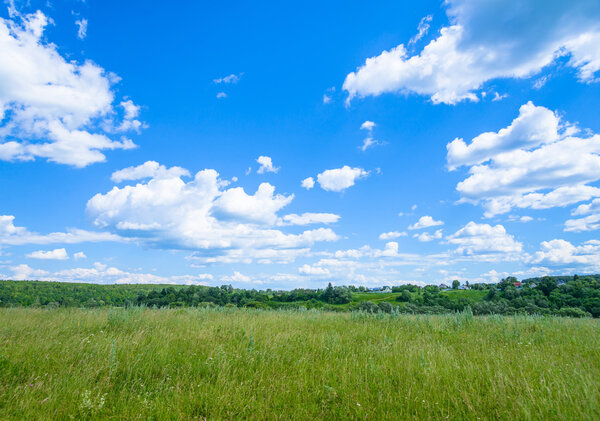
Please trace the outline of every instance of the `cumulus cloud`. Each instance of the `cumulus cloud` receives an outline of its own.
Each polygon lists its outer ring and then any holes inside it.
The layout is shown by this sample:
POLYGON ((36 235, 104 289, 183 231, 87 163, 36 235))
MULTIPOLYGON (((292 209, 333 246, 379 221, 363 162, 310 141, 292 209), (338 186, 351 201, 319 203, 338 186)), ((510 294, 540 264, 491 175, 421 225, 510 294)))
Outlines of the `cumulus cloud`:
POLYGON ((519 115, 509 126, 496 132, 488 132, 475 137, 468 146, 462 139, 456 139, 447 145, 449 169, 465 166, 469 168, 469 176, 458 184, 457 188, 463 202, 477 203, 483 202, 486 217, 508 212, 513 208, 523 208, 542 209, 567 205, 600 196, 600 189, 588 184, 600 180, 600 135, 594 134, 583 135, 576 126, 564 121, 552 111, 529 102, 521 107, 519 115))
POLYGON ((82 259, 86 259, 87 257, 84 252, 77 252, 73 254, 73 258, 76 260, 82 259))
POLYGON ((407 236, 407 232, 391 231, 389 232, 383 233, 379 235, 379 239, 382 240, 386 240, 395 239, 400 237, 407 236))
POLYGON ((271 157, 265 156, 259 156, 256 161, 261 165, 257 171, 258 174, 262 174, 268 172, 276 173, 278 172, 280 168, 278 167, 274 167, 272 161, 271 157))
POLYGON ((532 260, 533 263, 539 263, 551 266, 576 265, 588 266, 593 270, 599 270, 600 266, 600 241, 596 240, 590 240, 585 242, 579 246, 575 246, 568 241, 560 239, 552 239, 554 240, 541 242, 540 251, 536 252, 532 260))
POLYGON ((432 234, 425 232, 418 234, 414 234, 413 237, 418 239, 418 241, 423 242, 428 242, 432 241, 436 239, 441 239, 442 237, 442 229, 438 229, 432 234))
POLYGON ((577 232, 597 230, 600 229, 600 199, 595 199, 587 204, 579 205, 576 209, 571 212, 573 216, 587 215, 581 218, 576 218, 565 221, 565 231, 572 231, 577 232))
MULTIPOLYGON (((577 70, 577 78, 583 82, 595 82, 600 63, 600 3, 589 0, 575 0, 568 2, 553 0, 546 2, 531 0, 520 2, 518 8, 508 7, 503 0, 494 0, 483 3, 466 0, 447 0, 446 5, 450 25, 441 28, 439 36, 428 44, 417 54, 411 55, 405 46, 401 44, 374 57, 368 58, 363 65, 346 77, 342 88, 348 93, 348 101, 355 97, 376 96, 386 92, 413 93, 430 97, 431 102, 453 104, 465 100, 477 101, 482 85, 491 80, 501 78, 526 78, 538 74, 560 56, 568 56, 567 65, 577 70)), ((422 36, 428 23, 423 21, 418 33, 409 45, 422 36)))
POLYGON ((455 233, 447 237, 446 240, 449 244, 457 245, 456 253, 469 256, 476 255, 490 255, 497 254, 514 255, 522 252, 522 243, 515 240, 513 236, 508 234, 505 228, 501 225, 492 226, 488 224, 479 224, 472 221, 466 225, 455 233))
POLYGON ((447 160, 449 169, 453 170, 460 166, 472 166, 492 159, 500 153, 517 149, 531 149, 542 144, 553 143, 559 139, 559 131, 560 121, 555 113, 544 107, 536 106, 530 101, 520 107, 518 117, 514 119, 509 126, 496 132, 486 132, 476 136, 468 146, 463 139, 458 138, 447 145, 447 160))
POLYGON ((34 269, 25 264, 21 264, 19 265, 10 267, 13 273, 11 277, 14 280, 32 280, 47 276, 50 273, 46 271, 38 269, 34 269))
POLYGON ((50 272, 32 268, 25 264, 11 267, 13 274, 11 278, 17 280, 32 280, 70 282, 87 282, 105 284, 173 284, 206 285, 206 282, 214 279, 212 274, 185 275, 179 276, 159 276, 154 274, 124 271, 114 267, 110 267, 97 261, 92 267, 86 268, 76 268, 60 270, 55 272, 50 272))
POLYGON ((305 264, 304 265, 298 268, 298 272, 302 275, 321 277, 330 277, 331 273, 330 272, 327 268, 305 264))
POLYGON ((147 161, 140 165, 125 168, 114 172, 111 176, 111 180, 116 183, 119 183, 123 181, 130 181, 151 178, 165 178, 185 176, 190 176, 189 171, 183 168, 175 166, 168 169, 164 166, 155 161, 147 161))
MULTIPOLYGON (((105 194, 99 193, 88 201, 87 212, 93 219, 95 225, 123 237, 133 238, 155 247, 198 250, 199 255, 218 261, 217 257, 237 257, 241 259, 257 256, 256 250, 277 249, 299 249, 311 246, 316 242, 337 240, 338 236, 330 228, 320 228, 290 235, 274 228, 286 220, 278 216, 278 212, 292 201, 294 196, 275 194, 275 187, 268 183, 262 183, 254 194, 249 194, 241 187, 227 188, 228 182, 221 180, 216 170, 208 169, 200 171, 189 181, 182 180, 182 171, 169 168, 161 171, 147 181, 121 187, 115 187, 105 194), (242 250, 237 256, 232 250, 242 250)), ((322 214, 307 214, 288 218, 287 222, 305 220, 302 222, 324 218, 322 214)))
POLYGON ((376 125, 373 121, 366 120, 368 121, 363 122, 360 127, 361 130, 366 130, 370 132, 376 125))
POLYGON ((70 259, 64 247, 52 250, 48 251, 39 250, 28 254, 27 253, 27 257, 36 259, 49 260, 65 260, 70 259))
POLYGON ((408 229, 410 230, 414 230, 426 228, 435 226, 439 226, 444 224, 444 222, 440 220, 436 220, 432 217, 428 215, 425 215, 420 218, 416 223, 409 226, 408 229))
POLYGON ((112 87, 119 78, 90 61, 80 64, 60 56, 56 46, 43 40, 43 33, 50 20, 41 12, 22 16, 15 12, 12 19, 0 19, 0 49, 9 60, 0 61, 0 126, 0 160, 13 161, 31 161, 39 158, 80 168, 106 159, 103 151, 107 150, 135 148, 135 144, 124 136, 119 140, 112 140, 107 134, 131 128, 139 129, 142 123, 127 119, 126 109, 121 123, 115 120, 119 113, 113 103, 115 95, 112 87))
POLYGON ((317 175, 317 181, 321 187, 323 189, 327 191, 333 191, 337 192, 342 191, 354 185, 356 180, 367 177, 370 173, 361 168, 352 168, 346 165, 341 168, 327 170, 317 175))
POLYGON ((304 188, 308 190, 312 189, 314 186, 315 182, 313 178, 311 177, 309 177, 302 180, 301 185, 304 188))
POLYGON ((30 232, 26 227, 15 226, 14 221, 15 217, 12 215, 0 215, 0 246, 5 245, 45 244, 70 244, 86 242, 121 242, 126 240, 112 233, 102 232, 96 232, 77 229, 72 229, 65 232, 57 232, 46 234, 39 234, 34 232, 30 232))
POLYGON ((329 213, 315 213, 307 212, 300 215, 294 214, 288 214, 283 217, 283 224, 296 225, 323 224, 336 223, 340 218, 340 216, 335 214, 329 213))

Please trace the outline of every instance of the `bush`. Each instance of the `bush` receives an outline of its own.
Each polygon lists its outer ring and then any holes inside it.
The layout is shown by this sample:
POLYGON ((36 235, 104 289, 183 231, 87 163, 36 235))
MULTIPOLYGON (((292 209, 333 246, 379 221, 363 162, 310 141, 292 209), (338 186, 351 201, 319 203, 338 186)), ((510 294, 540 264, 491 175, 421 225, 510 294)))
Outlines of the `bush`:
POLYGON ((364 311, 370 313, 376 313, 378 309, 378 307, 374 302, 368 301, 366 301, 359 304, 359 310, 364 311))
POLYGON ((392 312, 394 307, 391 303, 383 301, 378 304, 378 307, 379 311, 386 313, 390 313, 392 312))
POLYGON ((593 316, 588 312, 576 307, 564 307, 559 310, 557 310, 554 314, 558 316, 565 317, 573 317, 577 318, 590 317, 593 316))

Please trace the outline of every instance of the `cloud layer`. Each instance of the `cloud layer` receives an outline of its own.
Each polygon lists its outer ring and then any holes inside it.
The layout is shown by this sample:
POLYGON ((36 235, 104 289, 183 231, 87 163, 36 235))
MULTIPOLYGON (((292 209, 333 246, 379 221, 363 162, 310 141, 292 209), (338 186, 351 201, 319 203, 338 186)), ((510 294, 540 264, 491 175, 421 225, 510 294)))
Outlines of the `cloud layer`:
POLYGON ((336 222, 339 216, 330 214, 306 213, 301 215, 291 214, 280 218, 277 213, 291 202, 295 196, 275 194, 275 187, 268 183, 262 183, 254 194, 248 194, 242 187, 228 187, 228 182, 221 180, 216 170, 208 169, 200 171, 188 182, 181 179, 187 172, 176 167, 167 169, 147 162, 139 166, 116 172, 112 178, 121 180, 138 176, 150 177, 149 181, 122 187, 115 187, 107 193, 95 195, 87 204, 87 210, 96 225, 121 236, 133 238, 156 247, 180 249, 202 250, 204 256, 225 256, 242 259, 248 257, 255 258, 261 255, 274 255, 289 249, 300 249, 321 241, 335 241, 338 237, 329 227, 308 230, 295 234, 282 232, 277 226, 336 222))
POLYGON ((528 102, 520 108, 518 117, 507 127, 495 132, 488 132, 475 137, 468 146, 462 139, 456 139, 447 145, 447 159, 450 170, 466 165, 470 175, 456 186, 462 201, 474 203, 482 202, 487 217, 508 212, 514 208, 544 209, 572 204, 600 196, 600 189, 590 184, 600 180, 600 135, 584 133, 546 108, 528 102))
MULTIPOLYGON (((567 64, 576 70, 578 79, 585 83, 595 81, 600 64, 600 4, 593 0, 575 0, 567 2, 560 0, 551 0, 544 2, 537 0, 520 1, 518 6, 507 7, 505 0, 493 0, 481 3, 467 0, 447 0, 446 5, 450 25, 441 28, 439 36, 426 45, 418 54, 411 55, 403 43, 369 59, 357 70, 347 75, 343 85, 348 94, 348 99, 391 92, 414 93, 430 97, 431 102, 453 104, 465 100, 477 101, 479 91, 486 82, 498 78, 525 78, 540 73, 543 68, 551 64, 560 56, 568 56, 567 64)), ((428 22, 421 21, 417 34, 409 44, 413 44, 426 33, 428 22)))
POLYGON ((108 135, 144 126, 137 118, 137 112, 132 112, 133 102, 122 102, 120 107, 113 105, 114 97, 113 86, 119 78, 90 61, 79 64, 60 55, 56 46, 43 40, 44 30, 50 19, 38 10, 35 14, 22 16, 15 13, 14 19, 0 19, 0 50, 4 56, 0 63, 0 152, 0 160, 15 161, 29 161, 39 158, 76 167, 82 167, 106 160, 103 151, 135 148, 134 143, 128 139, 113 140, 108 135), (116 121, 120 112, 120 121, 116 121))

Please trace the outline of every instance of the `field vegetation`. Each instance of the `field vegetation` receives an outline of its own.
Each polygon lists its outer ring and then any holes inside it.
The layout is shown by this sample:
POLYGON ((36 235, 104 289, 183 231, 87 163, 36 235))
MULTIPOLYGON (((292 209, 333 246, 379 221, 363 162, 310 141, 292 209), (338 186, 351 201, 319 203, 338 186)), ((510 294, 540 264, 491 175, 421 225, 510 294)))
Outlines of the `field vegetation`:
POLYGON ((317 310, 289 310, 269 311, 248 308, 196 307, 177 308, 21 308, 0 308, 0 419, 197 419, 201 420, 264 419, 402 419, 532 420, 536 419, 600 420, 600 321, 596 319, 522 315, 474 317, 470 311, 448 315, 416 315, 357 312, 329 312, 317 310))
POLYGON ((371 313, 442 314, 460 312, 470 309, 475 315, 498 314, 508 315, 519 314, 555 315, 577 317, 600 317, 600 275, 575 277, 554 277, 532 278, 520 282, 515 278, 509 277, 496 284, 482 284, 462 285, 457 281, 453 281, 453 288, 433 285, 426 286, 406 285, 382 288, 383 291, 370 291, 363 287, 329 286, 323 289, 296 289, 291 291, 255 290, 235 289, 228 284, 220 287, 148 285, 104 285, 25 281, 0 281, 0 307, 20 306, 43 307, 81 307, 92 308, 108 306, 141 306, 162 308, 223 306, 270 309, 319 309, 331 311, 363 311, 371 313))

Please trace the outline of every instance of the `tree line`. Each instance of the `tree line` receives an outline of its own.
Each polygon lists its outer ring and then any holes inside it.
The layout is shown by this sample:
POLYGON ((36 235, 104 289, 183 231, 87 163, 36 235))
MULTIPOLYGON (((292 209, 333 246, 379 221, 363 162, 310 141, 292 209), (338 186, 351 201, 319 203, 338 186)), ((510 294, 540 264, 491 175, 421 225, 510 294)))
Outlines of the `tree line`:
POLYGON ((534 314, 579 317, 600 317, 600 275, 580 276, 571 276, 530 278, 519 283, 515 277, 508 277, 495 284, 471 284, 458 291, 459 281, 454 282, 452 291, 432 285, 422 287, 415 285, 393 286, 390 294, 369 292, 363 287, 329 285, 323 289, 295 289, 290 291, 237 289, 228 284, 218 287, 196 286, 72 284, 68 283, 28 281, 0 281, 0 306, 63 307, 142 306, 162 308, 227 306, 271 309, 290 308, 315 308, 334 311, 355 311, 391 313, 438 314, 469 310, 476 315, 499 314, 534 314))

